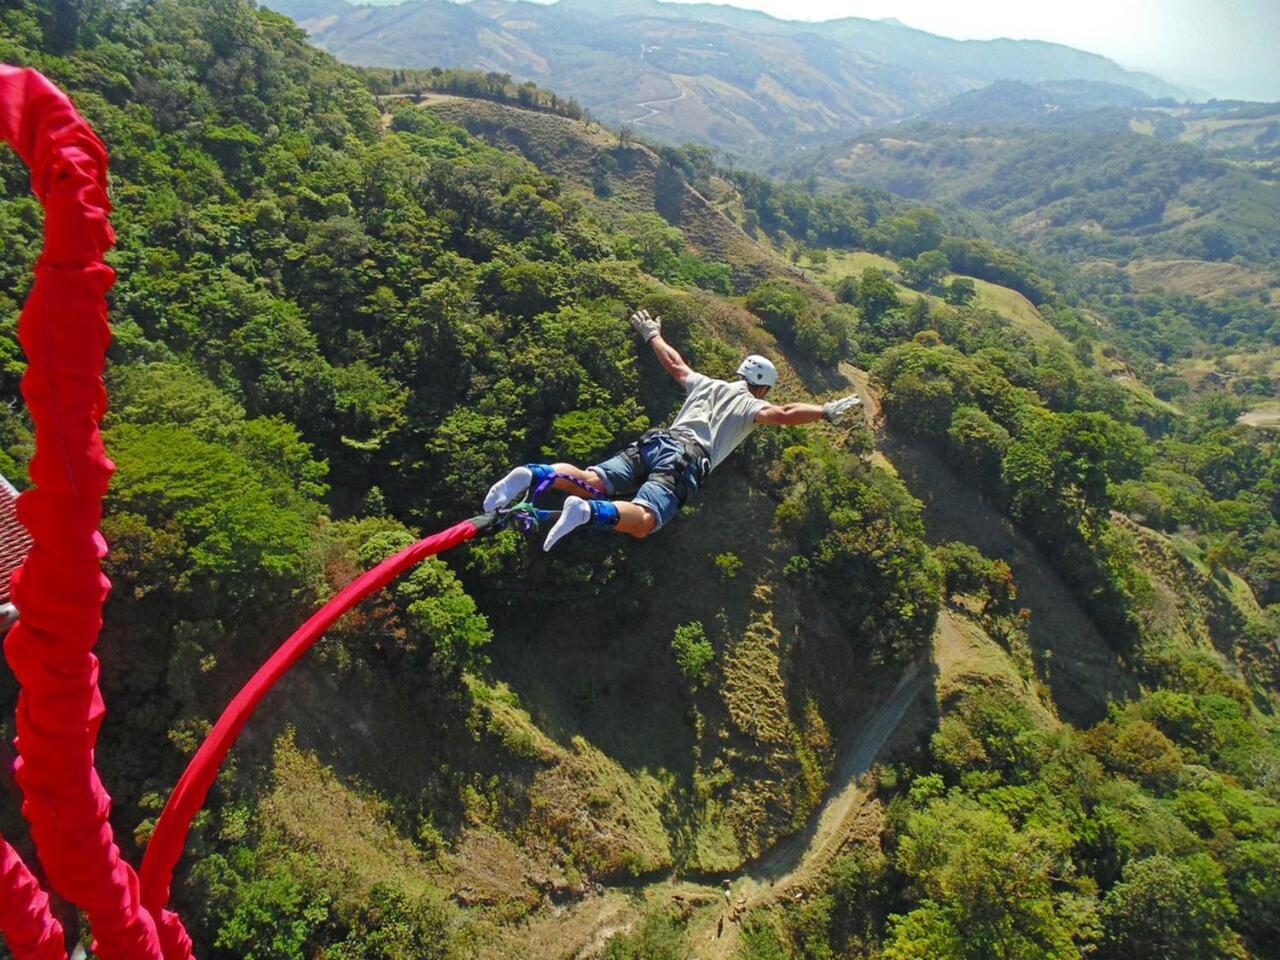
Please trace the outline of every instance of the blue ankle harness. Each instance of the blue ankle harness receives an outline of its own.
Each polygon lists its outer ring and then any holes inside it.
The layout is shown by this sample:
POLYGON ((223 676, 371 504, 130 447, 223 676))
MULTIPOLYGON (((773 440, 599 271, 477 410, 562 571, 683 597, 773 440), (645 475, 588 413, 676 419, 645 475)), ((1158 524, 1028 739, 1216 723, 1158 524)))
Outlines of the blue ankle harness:
POLYGON ((605 528, 614 527, 620 520, 618 509, 612 501, 599 499, 605 493, 574 477, 556 472, 549 464, 525 464, 532 474, 530 489, 524 499, 495 511, 501 525, 513 524, 524 533, 536 532, 543 524, 553 523, 562 511, 544 509, 536 506, 537 500, 552 487, 556 480, 565 480, 583 492, 591 510, 591 526, 605 528))

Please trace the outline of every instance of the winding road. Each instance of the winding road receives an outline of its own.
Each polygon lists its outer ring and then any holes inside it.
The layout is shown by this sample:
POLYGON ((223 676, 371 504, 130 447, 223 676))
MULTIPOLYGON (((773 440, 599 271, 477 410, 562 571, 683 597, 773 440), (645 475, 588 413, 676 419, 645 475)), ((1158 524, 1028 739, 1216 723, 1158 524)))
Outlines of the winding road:
POLYGON ((638 103, 637 106, 650 112, 624 122, 630 124, 644 123, 661 112, 656 105, 664 105, 678 102, 686 98, 688 92, 677 80, 671 80, 680 89, 680 94, 676 97, 651 100, 638 103))
MULTIPOLYGON (((805 830, 770 848, 764 855, 732 881, 732 894, 741 914, 801 890, 837 857, 849 838, 852 821, 868 797, 862 780, 906 715, 912 703, 925 689, 929 678, 923 662, 915 662, 903 674, 890 696, 868 717, 860 718, 846 734, 847 751, 841 757, 826 799, 811 818, 805 830)), ((709 931, 700 944, 695 935, 695 949, 707 946, 697 954, 710 960, 732 957, 738 942, 739 924, 729 923, 722 930, 709 931)), ((939 617, 938 629, 944 633, 955 628, 945 610, 939 617)))

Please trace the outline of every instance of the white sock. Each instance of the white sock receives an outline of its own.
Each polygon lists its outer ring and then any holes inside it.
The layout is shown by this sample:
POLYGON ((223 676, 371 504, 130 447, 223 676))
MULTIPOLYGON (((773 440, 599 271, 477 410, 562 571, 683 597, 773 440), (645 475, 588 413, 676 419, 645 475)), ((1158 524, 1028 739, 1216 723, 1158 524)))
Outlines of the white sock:
POLYGON ((486 513, 491 512, 507 505, 518 495, 528 489, 532 481, 532 472, 526 467, 522 466, 514 469, 490 488, 484 500, 483 508, 486 513))
POLYGON ((586 500, 576 496, 568 496, 565 501, 560 516, 548 534, 544 543, 543 551, 550 551, 557 542, 575 529, 589 522, 592 516, 591 504, 586 500))

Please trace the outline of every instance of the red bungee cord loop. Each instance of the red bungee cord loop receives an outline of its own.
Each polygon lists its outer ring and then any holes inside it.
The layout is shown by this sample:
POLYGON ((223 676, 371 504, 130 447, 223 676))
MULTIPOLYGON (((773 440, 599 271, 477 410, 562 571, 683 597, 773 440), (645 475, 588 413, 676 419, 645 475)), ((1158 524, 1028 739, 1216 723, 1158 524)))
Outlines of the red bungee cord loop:
POLYGON ((51 912, 48 895, 9 844, 0 839, 0 931, 15 960, 66 960, 65 934, 61 925, 51 912))
MULTIPOLYGON (((229 704, 181 776, 157 822, 140 868, 143 903, 157 915, 169 900, 173 874, 194 816, 199 812, 222 763, 241 730, 268 691, 325 632, 340 617, 365 598, 389 584, 397 576, 431 556, 454 547, 476 536, 493 521, 490 515, 461 522, 408 547, 356 578, 308 619, 278 650, 269 658, 229 704)), ((165 911, 160 922, 167 960, 184 960, 190 953, 182 953, 177 933, 182 927, 176 916, 165 911), (175 933, 171 951, 170 929, 175 933)))
MULTIPOLYGON (((19 497, 17 511, 33 539, 32 549, 12 581, 12 597, 22 617, 5 638, 5 655, 21 687, 16 716, 18 758, 14 768, 36 849, 51 887, 87 913, 99 956, 107 960, 162 960, 156 924, 141 902, 136 874, 120 855, 108 819, 111 801, 94 767, 94 749, 104 710, 95 655, 103 603, 111 585, 99 568, 106 546, 98 530, 102 500, 114 467, 104 451, 98 425, 107 401, 101 374, 109 338, 105 295, 115 278, 102 256, 115 240, 108 219, 107 151, 63 93, 35 70, 0 66, 0 133, 29 166, 33 190, 45 208, 45 245, 36 267, 36 281, 21 314, 19 337, 29 363, 21 388, 35 426, 36 452, 28 470, 34 486, 19 497)), ((32 892, 27 899, 29 916, 42 916, 47 940, 53 933, 46 902, 32 892)))

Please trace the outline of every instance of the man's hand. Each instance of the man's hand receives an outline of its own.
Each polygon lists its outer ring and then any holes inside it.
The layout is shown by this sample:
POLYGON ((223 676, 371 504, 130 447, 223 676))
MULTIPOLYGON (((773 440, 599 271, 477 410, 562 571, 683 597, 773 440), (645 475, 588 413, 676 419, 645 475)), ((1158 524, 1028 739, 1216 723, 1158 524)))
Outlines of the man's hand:
POLYGON ((838 423, 850 417, 861 405, 861 399, 856 393, 851 395, 825 403, 822 408, 824 418, 833 423, 838 423))
POLYGON ((630 322, 633 328, 647 343, 661 334, 661 321, 659 317, 649 315, 647 310, 641 309, 631 315, 630 322))

